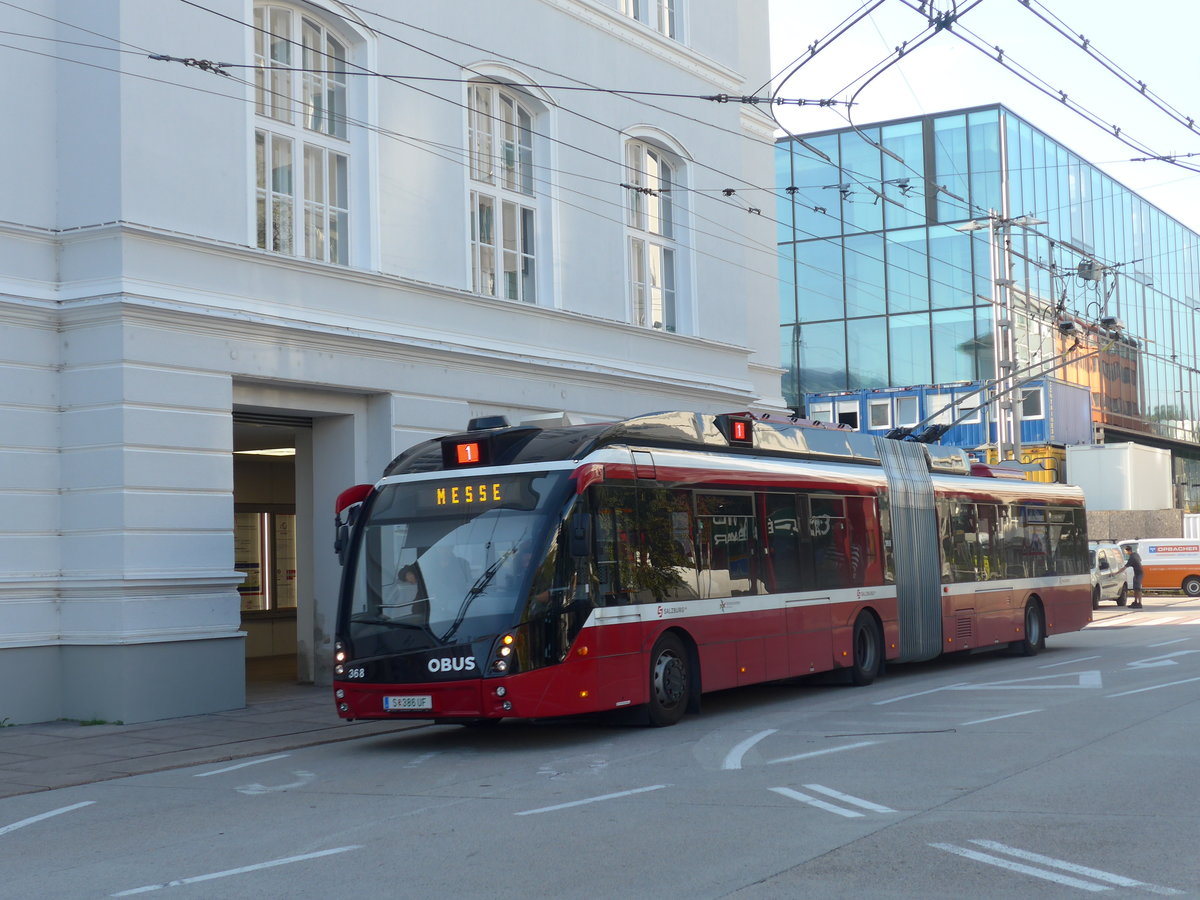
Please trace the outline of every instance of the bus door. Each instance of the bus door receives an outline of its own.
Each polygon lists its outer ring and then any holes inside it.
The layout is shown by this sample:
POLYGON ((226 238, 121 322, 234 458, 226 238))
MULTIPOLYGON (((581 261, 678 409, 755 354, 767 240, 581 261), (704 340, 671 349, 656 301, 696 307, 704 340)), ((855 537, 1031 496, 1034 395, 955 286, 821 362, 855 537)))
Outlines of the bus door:
POLYGON ((763 495, 768 585, 769 592, 783 594, 789 675, 796 676, 829 669, 832 665, 832 645, 829 630, 829 593, 817 591, 813 557, 813 540, 810 528, 809 500, 805 495, 771 493, 763 495))

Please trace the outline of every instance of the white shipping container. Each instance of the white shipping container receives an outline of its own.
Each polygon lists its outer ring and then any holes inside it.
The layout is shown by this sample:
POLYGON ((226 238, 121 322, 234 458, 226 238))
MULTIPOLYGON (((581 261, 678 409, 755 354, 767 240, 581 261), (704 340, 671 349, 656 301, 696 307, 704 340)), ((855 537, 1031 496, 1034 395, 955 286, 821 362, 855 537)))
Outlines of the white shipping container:
POLYGON ((1168 450, 1131 443, 1116 444, 1074 445, 1066 447, 1067 481, 1083 488, 1088 508, 1096 510, 1152 510, 1174 508, 1171 456, 1168 450))

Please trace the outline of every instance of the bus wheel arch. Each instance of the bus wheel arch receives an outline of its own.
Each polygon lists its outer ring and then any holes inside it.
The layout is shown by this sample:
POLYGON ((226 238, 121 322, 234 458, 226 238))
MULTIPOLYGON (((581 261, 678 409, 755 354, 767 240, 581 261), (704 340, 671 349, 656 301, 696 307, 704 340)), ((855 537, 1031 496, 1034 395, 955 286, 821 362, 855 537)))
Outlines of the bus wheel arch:
POLYGON ((1034 594, 1027 599, 1024 610, 1023 621, 1024 635, 1022 639, 1011 642, 1009 646, 1016 654, 1024 656, 1033 656, 1045 649, 1046 634, 1045 615, 1041 600, 1038 595, 1034 594))
POLYGON ((885 653, 882 623, 874 609, 867 608, 860 611, 854 622, 851 635, 851 646, 852 662, 849 670, 850 684, 857 686, 865 686, 871 684, 883 671, 885 653))

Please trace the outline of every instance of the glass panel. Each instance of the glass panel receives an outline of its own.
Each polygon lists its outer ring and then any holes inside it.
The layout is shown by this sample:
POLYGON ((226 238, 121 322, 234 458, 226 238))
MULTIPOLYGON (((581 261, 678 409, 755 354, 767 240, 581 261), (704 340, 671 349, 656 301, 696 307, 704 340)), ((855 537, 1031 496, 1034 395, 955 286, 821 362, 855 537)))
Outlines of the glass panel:
POLYGON ((502 215, 501 238, 503 249, 503 296, 507 299, 519 299, 519 288, 518 275, 519 265, 517 215, 518 210, 514 203, 504 202, 502 206, 502 215))
POLYGON ((1001 172, 999 117, 997 110, 971 113, 969 117, 969 141, 971 201, 975 206, 987 210, 1002 211, 1001 172))
POLYGON ((534 264, 535 254, 535 215, 533 209, 523 208, 521 212, 522 233, 521 237, 522 261, 522 299, 528 303, 536 303, 536 276, 534 264))
POLYGON ((850 317, 881 314, 885 312, 883 236, 878 234, 849 236, 845 237, 845 278, 846 314, 850 317))
POLYGON ((933 383, 942 383, 974 380, 976 376, 976 357, 979 350, 973 308, 967 308, 959 310, 935 311, 932 316, 933 383))
POLYGON ((877 231, 883 227, 881 204, 866 188, 865 184, 877 189, 881 180, 881 152, 865 140, 864 136, 878 143, 879 135, 878 129, 863 129, 861 134, 855 131, 841 133, 840 138, 844 190, 841 190, 842 212, 846 230, 877 231))
POLYGON ((930 317, 928 313, 891 316, 888 323, 889 337, 888 345, 891 357, 892 385, 919 385, 931 383, 930 317))
POLYGON ((848 384, 848 389, 868 389, 891 385, 888 374, 888 361, 886 319, 882 317, 863 318, 847 322, 849 338, 846 349, 846 360, 848 384))
POLYGON ((291 253, 293 249, 293 186, 292 141, 273 135, 271 144, 272 168, 271 180, 272 188, 272 249, 278 252, 291 253))
POLYGON ((645 242, 639 239, 630 238, 630 264, 631 282, 632 320, 633 324, 643 326, 647 325, 647 295, 645 253, 645 242))
POLYGON ((922 225, 925 219, 925 200, 926 190, 922 178, 924 170, 924 158, 922 132, 922 121, 909 122, 885 127, 881 131, 883 145, 889 150, 901 157, 902 163, 885 154, 882 158, 884 184, 880 191, 892 202, 882 201, 885 225, 889 228, 922 225))
POLYGON ((494 296, 496 292, 496 278, 495 221, 494 202, 492 197, 472 192, 474 212, 473 219, 473 236, 475 243, 475 262, 473 274, 473 288, 476 292, 494 296))
POLYGON ((759 576, 759 552, 752 496, 746 495, 723 495, 698 493, 695 498, 699 593, 702 598, 721 598, 757 594, 765 591, 759 576))
POLYGON ((799 362, 800 390, 807 393, 836 390, 845 390, 847 386, 845 370, 846 349, 844 322, 837 321, 820 324, 808 324, 800 327, 799 352, 799 362))
POLYGON ((973 294, 971 244, 970 234, 958 231, 946 226, 931 229, 929 234, 930 288, 932 308, 969 307, 973 305, 973 294))
POLYGON ((780 308, 779 321, 783 324, 790 324, 797 321, 797 295, 795 282, 796 274, 796 265, 795 261, 796 245, 791 243, 780 244, 777 258, 780 308))
POLYGON ((896 396, 895 401, 896 425, 901 426, 914 426, 920 421, 918 396, 913 395, 907 396, 896 396))
POLYGON ((885 399, 881 400, 868 400, 869 419, 868 426, 871 429, 885 429, 890 427, 891 423, 891 405, 889 400, 885 399))
POLYGON ((492 145, 491 88, 483 85, 472 85, 469 92, 468 139, 471 153, 471 178, 492 184, 494 180, 493 150, 492 145))
POLYGON ((837 235, 841 231, 839 208, 840 199, 836 186, 843 180, 838 164, 839 157, 838 136, 834 134, 806 139, 807 144, 831 158, 832 162, 828 162, 805 147, 793 142, 793 179, 783 184, 798 188, 793 196, 795 203, 795 226, 798 237, 837 235))
POLYGON ((886 246, 887 262, 888 312, 912 312, 929 309, 927 268, 928 262, 928 253, 926 245, 926 232, 924 228, 916 228, 888 232, 886 246))
POLYGON ((968 203, 969 194, 966 122, 965 115, 938 117, 933 123, 934 137, 934 165, 933 182, 944 187, 950 192, 938 191, 936 205, 938 221, 959 221, 972 218, 968 203), (949 194, 957 195, 957 199, 949 194))
POLYGON ((842 299, 843 279, 841 245, 837 240, 816 240, 795 245, 796 263, 798 321, 808 321, 838 319, 845 317, 845 306, 842 299))

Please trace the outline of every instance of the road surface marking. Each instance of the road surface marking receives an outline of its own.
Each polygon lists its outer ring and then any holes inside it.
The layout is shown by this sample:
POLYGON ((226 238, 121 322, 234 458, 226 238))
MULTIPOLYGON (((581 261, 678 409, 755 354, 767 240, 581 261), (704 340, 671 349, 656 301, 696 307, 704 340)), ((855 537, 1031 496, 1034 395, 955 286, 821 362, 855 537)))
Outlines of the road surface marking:
MULTIPOLYGON (((771 791, 825 811, 847 818, 858 818, 863 817, 863 813, 835 805, 786 787, 771 787, 771 791)), ((825 788, 819 785, 805 785, 806 788, 831 796, 862 808, 878 812, 894 812, 894 810, 825 788)))
POLYGON ((0 836, 18 829, 58 815, 94 804, 96 801, 85 801, 73 805, 46 812, 2 827, 0 827, 0 836))
POLYGON ((1095 669, 1076 673, 1067 673, 990 682, 968 683, 952 686, 948 690, 970 691, 975 690, 1032 690, 1098 688, 1102 687, 1101 673, 1095 669), (1043 681, 1075 679, 1075 683, 1059 684, 1034 684, 1043 681))
POLYGON ((1191 638, 1181 638, 1162 642, 1146 645, 1151 648, 1155 648, 1189 641, 1191 638))
POLYGON ((182 886, 229 876, 241 874, 341 853, 362 848, 360 844, 312 853, 279 859, 229 870, 176 880, 162 884, 145 886, 109 895, 113 897, 120 897, 151 892, 171 887, 182 886))
POLYGON ((896 810, 816 784, 804 784, 806 789, 871 811, 883 813, 892 813, 896 810))
POLYGON ((614 793, 556 805, 518 812, 513 814, 520 816, 535 814, 579 806, 602 801, 610 800, 666 788, 671 785, 656 785, 614 793))
POLYGON ((969 683, 962 682, 902 696, 879 701, 874 701, 874 705, 884 705, 945 690, 952 689, 969 683))
POLYGON ((1182 893, 1174 889, 1162 887, 1100 870, 1008 846, 994 841, 971 839, 970 843, 996 852, 1005 853, 1014 857, 1060 869, 1075 874, 1123 887, 1139 888, 1160 894, 1173 895, 1182 893))
POLYGON ((1067 660, 1050 664, 1039 666, 1042 669, 1048 669, 1092 660, 1102 658, 1098 655, 1094 656, 1091 656, 1067 660))
POLYGON ((763 739, 777 732, 777 729, 768 729, 744 740, 730 750, 721 767, 724 770, 740 769, 743 756, 750 748, 763 739))
POLYGON ((286 758, 290 755, 285 753, 241 763, 229 766, 224 768, 196 774, 194 777, 207 777, 213 775, 221 774, 251 766, 274 761, 286 758))
POLYGON ((1126 691, 1108 695, 1109 698, 1120 697, 1141 693, 1168 687, 1200 681, 1200 677, 1196 677, 1152 686, 1143 688, 1126 691))
POLYGON ((265 786, 257 783, 235 788, 239 793, 254 795, 275 792, 282 792, 292 789, 301 787, 310 782, 316 777, 314 773, 303 771, 295 771, 294 773, 298 780, 282 785, 265 786))
POLYGON ((979 852, 968 848, 959 847, 951 844, 934 843, 929 845, 965 858, 1050 881, 1092 892, 1099 892, 1111 890, 1108 886, 1070 877, 979 852))
POLYGON ((1145 668, 1175 665, 1177 664, 1174 657, 1184 656, 1200 652, 1196 650, 1183 650, 1159 656, 1131 662, 1126 665, 1132 668, 1145 668))
POLYGON ((773 764, 791 762, 814 757, 872 745, 879 742, 873 741, 865 741, 852 744, 818 750, 805 753, 768 761, 768 764, 773 764))
POLYGON ((974 720, 963 723, 963 726, 973 725, 985 723, 1042 712, 1041 708, 1023 711, 974 720))

